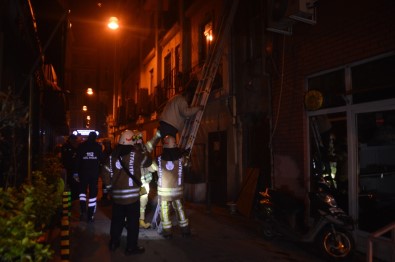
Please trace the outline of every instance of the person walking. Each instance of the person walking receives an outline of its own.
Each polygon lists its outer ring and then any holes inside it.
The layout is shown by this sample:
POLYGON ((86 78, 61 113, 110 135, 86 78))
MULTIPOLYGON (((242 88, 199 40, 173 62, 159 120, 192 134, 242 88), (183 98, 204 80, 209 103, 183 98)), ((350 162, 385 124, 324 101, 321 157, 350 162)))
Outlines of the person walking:
POLYGON ((169 135, 163 139, 163 153, 157 158, 158 166, 158 198, 160 205, 160 215, 162 226, 162 236, 166 238, 172 238, 172 222, 170 218, 170 204, 171 204, 176 214, 178 220, 178 224, 184 237, 191 235, 189 221, 185 213, 183 205, 183 191, 184 179, 183 168, 185 159, 176 144, 175 138, 169 135))
POLYGON ((94 222, 94 214, 96 210, 97 199, 98 189, 98 179, 100 170, 100 166, 103 159, 103 154, 101 145, 97 142, 96 143, 97 136, 96 132, 90 132, 86 141, 82 142, 77 148, 75 169, 74 175, 74 179, 80 184, 80 192, 79 197, 81 214, 80 212, 80 218, 81 222, 86 216, 88 222, 94 222), (87 208, 87 198, 88 200, 88 211, 87 208))
POLYGON ((111 196, 113 201, 112 208, 112 213, 110 231, 109 251, 115 251, 120 245, 120 240, 123 229, 126 225, 127 232, 125 254, 127 255, 145 253, 145 248, 138 245, 139 227, 140 200, 141 178, 141 168, 149 167, 152 163, 152 158, 144 152, 141 148, 134 145, 139 137, 135 135, 133 131, 129 130, 124 130, 121 135, 118 143, 110 157, 105 164, 104 172, 102 174, 103 181, 107 189, 111 191, 111 196))
POLYGON ((77 199, 78 199, 79 188, 79 184, 73 179, 73 173, 75 164, 76 154, 79 143, 77 135, 71 134, 67 139, 65 143, 61 146, 61 160, 62 164, 66 171, 66 184, 70 190, 71 194, 71 200, 73 201, 77 199))

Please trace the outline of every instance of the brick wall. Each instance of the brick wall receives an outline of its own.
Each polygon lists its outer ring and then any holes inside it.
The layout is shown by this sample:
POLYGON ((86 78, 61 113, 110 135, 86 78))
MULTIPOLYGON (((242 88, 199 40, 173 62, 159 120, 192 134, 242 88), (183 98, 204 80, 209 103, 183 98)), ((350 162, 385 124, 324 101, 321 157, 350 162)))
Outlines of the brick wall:
POLYGON ((340 66, 387 52, 395 50, 395 3, 389 0, 369 1, 348 0, 350 1, 334 0, 330 1, 321 0, 319 3, 316 26, 298 22, 294 25, 292 37, 274 33, 272 37, 273 52, 269 58, 278 69, 268 68, 272 72, 273 86, 272 94, 273 116, 273 124, 276 128, 273 140, 274 168, 275 184, 285 184, 297 193, 303 191, 304 180, 307 164, 307 131, 305 110, 303 105, 305 85, 304 81, 305 77, 311 74, 340 66), (281 76, 281 70, 283 66, 283 80, 281 76))

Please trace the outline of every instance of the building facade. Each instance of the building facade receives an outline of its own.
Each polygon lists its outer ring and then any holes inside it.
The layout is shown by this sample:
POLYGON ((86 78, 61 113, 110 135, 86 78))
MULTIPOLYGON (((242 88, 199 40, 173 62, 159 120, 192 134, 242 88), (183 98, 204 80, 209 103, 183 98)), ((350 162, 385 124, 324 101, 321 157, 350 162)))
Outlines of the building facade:
MULTIPOLYGON (((266 69, 271 72, 272 86, 271 90, 273 133, 273 185, 278 188, 284 187, 302 197, 310 187, 310 180, 314 164, 314 155, 316 144, 311 127, 316 123, 333 169, 332 173, 338 186, 343 191, 343 199, 340 204, 352 215, 356 222, 358 245, 359 249, 366 250, 366 240, 370 234, 394 221, 395 180, 393 160, 394 150, 393 132, 394 122, 394 91, 395 83, 393 79, 395 55, 395 34, 391 27, 395 22, 393 15, 395 4, 389 1, 381 1, 372 5, 370 1, 319 1, 317 9, 316 23, 312 24, 298 22, 291 24, 292 32, 283 29, 283 33, 267 34, 266 46, 269 51, 267 57, 271 64, 266 69)), ((380 250, 384 245, 378 244, 375 254, 383 257, 384 261, 389 261, 380 250)))
MULTIPOLYGON (((339 203, 356 221, 356 236, 358 248, 365 253, 368 235, 394 220, 394 168, 392 164, 394 128, 394 69, 395 33, 393 29, 395 8, 392 1, 381 0, 374 4, 367 1, 313 0, 283 1, 278 0, 240 2, 223 49, 220 62, 192 152, 193 165, 187 176, 186 195, 187 200, 225 205, 239 199, 252 175, 256 174, 247 214, 252 216, 256 193, 270 187, 286 191, 296 198, 304 199, 309 191, 311 178, 316 162, 314 155, 317 142, 324 143, 336 183, 341 193, 339 203), (314 139, 312 126, 317 127, 322 141, 314 139)), ((128 19, 128 31, 119 35, 117 47, 117 59, 111 72, 113 83, 113 123, 108 125, 108 133, 114 140, 123 129, 140 129, 149 140, 158 126, 157 118, 166 101, 181 90, 192 77, 198 78, 216 40, 223 16, 234 1, 198 1, 176 0, 161 1, 151 0, 133 6, 135 15, 128 19)), ((386 260, 390 251, 380 244, 377 255, 386 260)), ((132 1, 124 1, 119 6, 127 11, 132 1)))

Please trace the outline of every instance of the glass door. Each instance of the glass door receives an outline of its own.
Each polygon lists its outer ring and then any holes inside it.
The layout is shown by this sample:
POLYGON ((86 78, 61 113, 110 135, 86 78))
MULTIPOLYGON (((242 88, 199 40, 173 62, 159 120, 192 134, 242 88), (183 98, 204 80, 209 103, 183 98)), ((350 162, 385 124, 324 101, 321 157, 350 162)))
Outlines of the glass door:
MULTIPOLYGON (((310 140, 311 179, 314 179, 315 175, 321 174, 324 176, 330 176, 337 193, 335 197, 338 205, 348 213, 348 154, 347 131, 347 120, 345 112, 318 115, 310 117, 311 133, 310 140)), ((314 183, 309 187, 314 190, 314 183)))
POLYGON ((364 231, 373 232, 394 221, 395 221, 395 110, 390 110, 386 111, 381 111, 362 113, 356 115, 357 124, 358 154, 358 183, 359 189, 358 228, 364 231))

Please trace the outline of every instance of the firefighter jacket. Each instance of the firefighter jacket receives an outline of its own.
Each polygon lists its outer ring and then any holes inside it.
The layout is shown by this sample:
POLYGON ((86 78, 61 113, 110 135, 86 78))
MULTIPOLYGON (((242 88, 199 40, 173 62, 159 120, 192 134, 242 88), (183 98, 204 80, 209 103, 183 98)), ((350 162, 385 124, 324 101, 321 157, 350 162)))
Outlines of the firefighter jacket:
POLYGON ((157 160, 158 160, 158 194, 161 198, 162 201, 173 201, 178 199, 182 199, 183 195, 183 173, 182 158, 173 161, 169 161, 163 160, 160 155, 157 160))
POLYGON ((123 166, 129 169, 131 175, 132 175, 139 181, 141 181, 141 167, 146 167, 150 165, 152 161, 146 161, 142 164, 143 160, 147 158, 140 150, 133 148, 131 152, 122 156, 118 156, 117 152, 113 153, 106 162, 101 175, 102 175, 103 182, 106 188, 111 190, 112 198, 113 202, 120 205, 125 205, 133 203, 139 200, 140 185, 137 184, 127 173, 124 169, 123 166), (122 161, 123 167, 122 165, 120 161, 122 161))

